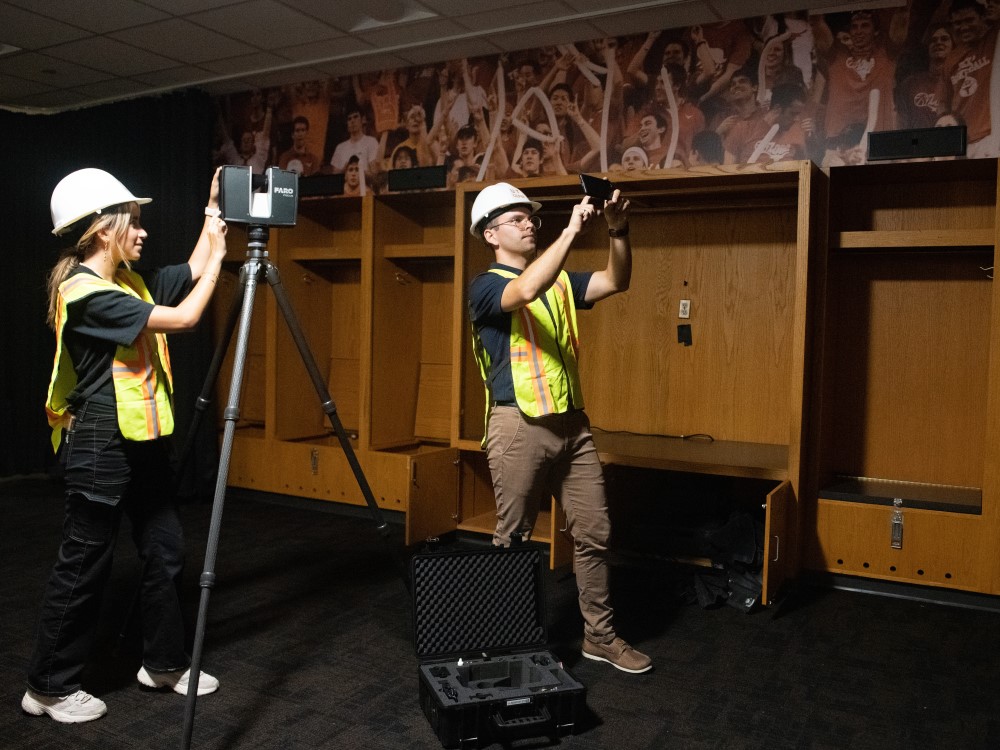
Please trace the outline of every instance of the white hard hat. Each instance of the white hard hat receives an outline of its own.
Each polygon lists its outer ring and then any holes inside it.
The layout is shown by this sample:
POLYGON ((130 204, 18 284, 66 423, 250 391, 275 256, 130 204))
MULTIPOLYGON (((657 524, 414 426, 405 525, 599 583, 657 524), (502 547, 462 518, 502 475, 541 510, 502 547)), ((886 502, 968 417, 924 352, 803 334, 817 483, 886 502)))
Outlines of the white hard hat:
POLYGON ((135 197, 120 181, 106 171, 94 168, 84 168, 71 173, 63 178, 54 188, 50 202, 50 208, 53 225, 53 235, 61 235, 79 220, 110 206, 132 202, 143 204, 149 203, 153 199, 135 197))
POLYGON ((472 206, 470 231, 474 236, 481 237, 485 225, 494 218, 512 207, 523 205, 531 207, 533 213, 541 207, 540 203, 530 200, 521 190, 507 183, 501 182, 486 187, 478 194, 472 206))

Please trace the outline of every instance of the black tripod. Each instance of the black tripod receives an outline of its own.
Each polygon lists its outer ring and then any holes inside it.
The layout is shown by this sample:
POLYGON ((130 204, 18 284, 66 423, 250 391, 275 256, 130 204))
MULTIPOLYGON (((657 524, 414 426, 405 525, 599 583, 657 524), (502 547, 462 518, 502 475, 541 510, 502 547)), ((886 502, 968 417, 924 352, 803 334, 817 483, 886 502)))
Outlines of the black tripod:
POLYGON ((338 414, 337 410, 303 335, 276 268, 267 257, 266 249, 269 232, 268 226, 252 224, 248 226, 247 258, 240 271, 240 285, 229 312, 224 333, 210 365, 205 385, 197 401, 191 429, 182 454, 182 465, 190 453, 194 435, 211 400, 227 347, 238 320, 239 326, 228 400, 224 413, 224 430, 203 571, 200 578, 201 595, 190 670, 190 680, 186 698, 182 745, 185 750, 190 747, 209 596, 215 581, 214 570, 235 427, 239 417, 239 403, 255 294, 259 279, 262 274, 273 291, 283 317, 290 331, 326 414, 340 442, 380 534, 387 540, 389 531, 338 414))

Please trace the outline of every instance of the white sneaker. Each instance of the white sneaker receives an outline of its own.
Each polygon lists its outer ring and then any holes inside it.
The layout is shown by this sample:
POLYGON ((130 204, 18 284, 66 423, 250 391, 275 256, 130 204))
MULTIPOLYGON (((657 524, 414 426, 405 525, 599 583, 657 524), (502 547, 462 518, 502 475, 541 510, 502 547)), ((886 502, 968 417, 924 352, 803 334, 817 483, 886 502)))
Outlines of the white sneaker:
POLYGON ((67 696, 59 697, 41 695, 29 689, 22 698, 21 705, 22 709, 29 714, 37 716, 47 714, 57 722, 66 723, 77 723, 91 721, 104 716, 107 712, 107 705, 99 699, 82 690, 77 691, 67 696))
MULTIPOLYGON (((184 671, 162 672, 151 672, 142 667, 137 674, 138 681, 143 685, 150 688, 171 688, 177 693, 186 696, 188 692, 190 669, 184 671)), ((219 681, 214 677, 203 672, 200 672, 197 690, 197 695, 201 696, 215 692, 219 687, 219 681)))

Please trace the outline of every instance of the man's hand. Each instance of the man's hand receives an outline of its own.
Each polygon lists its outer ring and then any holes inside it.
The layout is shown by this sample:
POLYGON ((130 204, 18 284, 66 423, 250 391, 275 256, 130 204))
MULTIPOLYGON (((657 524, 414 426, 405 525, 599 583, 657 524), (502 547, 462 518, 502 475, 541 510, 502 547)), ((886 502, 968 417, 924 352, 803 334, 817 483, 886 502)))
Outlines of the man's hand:
POLYGON ((620 230, 625 228, 628 224, 630 203, 627 198, 622 197, 620 189, 616 188, 610 199, 605 202, 604 213, 609 229, 620 230))
POLYGON ((574 205, 568 226, 568 228, 577 233, 581 232, 592 217, 597 213, 597 209, 590 203, 590 196, 584 196, 579 204, 574 205))

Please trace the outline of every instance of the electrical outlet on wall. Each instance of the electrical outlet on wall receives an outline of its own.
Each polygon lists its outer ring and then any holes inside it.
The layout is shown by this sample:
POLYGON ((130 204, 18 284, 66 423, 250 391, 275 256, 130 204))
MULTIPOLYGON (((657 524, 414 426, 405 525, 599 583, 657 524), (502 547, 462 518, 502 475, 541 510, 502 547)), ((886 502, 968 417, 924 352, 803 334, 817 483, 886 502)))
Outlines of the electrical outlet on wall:
POLYGON ((682 319, 686 319, 690 318, 690 311, 691 301, 687 299, 681 299, 679 305, 678 317, 682 319))

